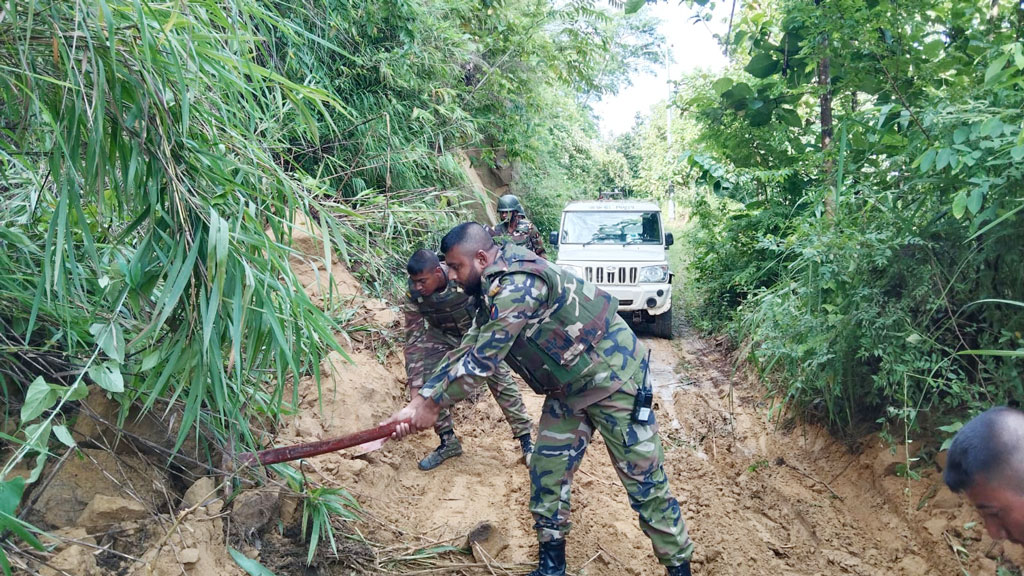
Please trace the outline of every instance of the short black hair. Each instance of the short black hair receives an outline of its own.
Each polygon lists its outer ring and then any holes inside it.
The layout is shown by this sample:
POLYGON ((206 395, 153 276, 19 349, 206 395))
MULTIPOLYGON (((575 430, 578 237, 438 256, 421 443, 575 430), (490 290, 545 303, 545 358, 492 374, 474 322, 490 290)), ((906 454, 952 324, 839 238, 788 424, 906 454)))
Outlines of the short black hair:
POLYGON ((942 478, 952 492, 961 492, 971 488, 980 475, 991 481, 1008 481, 1017 489, 1024 492, 1024 477, 1014 478, 1008 476, 1020 475, 1022 467, 1019 461, 1024 448, 1024 413, 1007 407, 994 407, 980 414, 968 422, 955 436, 948 453, 947 464, 942 478))
POLYGON ((410 258, 407 263, 407 271, 409 275, 417 275, 437 269, 440 265, 440 260, 438 256, 435 252, 426 249, 422 249, 415 252, 410 258))
POLYGON ((488 250, 494 246, 493 238, 489 232, 481 225, 475 222, 467 222, 458 225, 451 229, 443 238, 441 244, 441 252, 446 254, 456 246, 466 245, 477 250, 488 250))

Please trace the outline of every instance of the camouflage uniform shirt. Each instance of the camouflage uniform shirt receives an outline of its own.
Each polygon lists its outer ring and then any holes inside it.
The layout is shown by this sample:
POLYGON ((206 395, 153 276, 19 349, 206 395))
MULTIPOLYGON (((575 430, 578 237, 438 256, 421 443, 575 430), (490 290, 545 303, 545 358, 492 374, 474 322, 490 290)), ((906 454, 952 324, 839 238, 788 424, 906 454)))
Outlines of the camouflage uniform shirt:
MULTIPOLYGON (((408 385, 414 388, 419 388, 423 385, 427 370, 436 366, 437 359, 431 357, 436 354, 437 346, 433 341, 438 340, 449 344, 449 350, 458 344, 463 334, 470 328, 471 320, 464 323, 458 332, 445 333, 431 327, 410 293, 406 298, 403 308, 405 319, 405 356, 408 385), (428 338, 428 331, 432 333, 428 338)), ((431 297, 456 297, 460 295, 467 300, 466 307, 474 310, 477 306, 475 299, 461 292, 455 281, 449 280, 443 291, 431 297)), ((445 267, 444 272, 447 278, 448 273, 445 267)))
MULTIPOLYGON (((476 298, 470 297, 460 290, 454 281, 450 280, 444 290, 427 297, 415 295, 411 288, 404 305, 406 342, 405 355, 408 384, 414 395, 421 388, 425 378, 435 370, 446 354, 457 348, 463 336, 473 323, 472 316, 478 307, 476 298), (431 307, 422 308, 417 299, 432 302, 445 302, 449 311, 444 318, 430 313, 431 307)), ((513 431, 513 436, 518 437, 530 433, 532 421, 524 405, 517 385, 512 378, 510 369, 503 362, 485 382, 513 431)), ((448 410, 442 410, 435 425, 435 431, 440 435, 454 429, 454 422, 448 410)))
MULTIPOLYGON (((432 377, 425 382, 419 393, 447 407, 464 398, 486 378, 493 374, 499 364, 509 352, 516 338, 522 337, 545 318, 549 287, 533 274, 513 272, 502 276, 490 286, 484 286, 488 306, 482 306, 460 346, 445 357, 432 377)), ((620 388, 640 367, 640 360, 647 352, 625 322, 617 314, 611 313, 605 335, 587 352, 591 365, 583 376, 566 383, 562 391, 554 393, 576 410, 607 397, 620 388)), ((488 277, 494 268, 508 268, 504 258, 501 254, 483 274, 488 277)))
POLYGON ((520 216, 514 230, 509 231, 509 222, 502 222, 493 227, 488 229, 492 236, 497 239, 507 239, 514 244, 521 246, 533 252, 537 255, 542 257, 546 257, 546 252, 539 231, 535 225, 524 216, 520 216))

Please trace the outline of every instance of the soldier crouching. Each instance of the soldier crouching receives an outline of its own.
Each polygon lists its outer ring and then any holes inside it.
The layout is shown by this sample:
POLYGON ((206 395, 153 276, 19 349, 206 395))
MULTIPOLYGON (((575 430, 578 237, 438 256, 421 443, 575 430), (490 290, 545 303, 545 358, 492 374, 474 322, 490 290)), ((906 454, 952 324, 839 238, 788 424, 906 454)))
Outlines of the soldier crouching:
MULTIPOLYGON (((412 255, 407 264, 409 279, 409 289, 404 307, 406 344, 405 349, 406 373, 411 392, 415 398, 423 384, 424 376, 432 374, 447 353, 455 349, 470 326, 477 307, 476 300, 463 292, 448 276, 447 270, 436 254, 427 250, 420 250, 412 255)), ((522 450, 524 461, 528 463, 533 449, 531 434, 532 421, 525 408, 518 387, 504 363, 486 381, 487 387, 496 400, 522 450)), ((435 468, 448 459, 462 454, 462 447, 454 431, 454 424, 449 410, 441 410, 434 428, 440 439, 439 446, 419 462, 419 468, 426 471, 435 468)))

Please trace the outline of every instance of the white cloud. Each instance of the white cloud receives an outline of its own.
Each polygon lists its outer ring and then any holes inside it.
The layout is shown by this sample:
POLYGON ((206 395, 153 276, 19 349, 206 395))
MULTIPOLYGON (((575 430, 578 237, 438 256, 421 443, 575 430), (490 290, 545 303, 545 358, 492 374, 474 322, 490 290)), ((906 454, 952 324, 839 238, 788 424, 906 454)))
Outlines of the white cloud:
MULTIPOLYGON (((664 66, 658 68, 657 75, 634 72, 631 78, 633 85, 620 91, 617 95, 609 96, 593 105, 603 135, 617 135, 628 131, 632 127, 636 114, 647 114, 651 107, 668 96, 669 89, 668 78, 677 79, 683 74, 698 69, 721 70, 728 62, 712 34, 725 35, 728 29, 728 19, 732 3, 727 1, 717 5, 711 22, 696 22, 692 20, 693 11, 676 0, 646 6, 641 9, 661 19, 660 30, 667 40, 673 57, 667 74, 664 66)), ((735 9, 739 10, 739 0, 735 9)))

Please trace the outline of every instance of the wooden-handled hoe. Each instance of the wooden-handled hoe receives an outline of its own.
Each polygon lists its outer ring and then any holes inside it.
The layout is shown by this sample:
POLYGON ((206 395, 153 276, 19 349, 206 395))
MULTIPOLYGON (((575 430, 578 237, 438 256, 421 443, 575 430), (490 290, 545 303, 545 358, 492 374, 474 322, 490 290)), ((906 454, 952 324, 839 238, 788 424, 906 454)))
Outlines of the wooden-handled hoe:
POLYGON ((381 425, 371 429, 361 431, 341 437, 287 446, 240 454, 238 458, 238 464, 242 466, 251 466, 259 464, 263 466, 315 456, 348 448, 357 447, 364 453, 378 449, 394 432, 398 425, 409 422, 405 420, 381 425))

